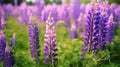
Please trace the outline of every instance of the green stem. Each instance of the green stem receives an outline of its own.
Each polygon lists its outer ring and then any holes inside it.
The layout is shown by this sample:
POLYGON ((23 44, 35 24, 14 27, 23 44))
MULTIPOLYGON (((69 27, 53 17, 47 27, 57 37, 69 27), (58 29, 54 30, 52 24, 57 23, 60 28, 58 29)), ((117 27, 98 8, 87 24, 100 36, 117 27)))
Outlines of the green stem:
POLYGON ((85 63, 84 67, 86 67, 88 62, 88 58, 85 62, 85 63))

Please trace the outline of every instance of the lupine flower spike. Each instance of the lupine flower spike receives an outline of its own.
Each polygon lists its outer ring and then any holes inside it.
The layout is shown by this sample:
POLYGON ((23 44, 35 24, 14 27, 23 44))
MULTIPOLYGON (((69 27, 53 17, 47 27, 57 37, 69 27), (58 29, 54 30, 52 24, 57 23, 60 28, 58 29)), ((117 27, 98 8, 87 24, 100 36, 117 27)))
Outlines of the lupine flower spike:
POLYGON ((56 34, 55 27, 55 23, 51 15, 52 14, 50 14, 47 21, 46 22, 46 27, 45 38, 44 51, 45 59, 44 57, 45 61, 45 64, 49 65, 48 64, 52 65, 52 67, 54 67, 55 63, 56 60, 57 62, 57 57, 56 59, 57 54, 56 41, 56 34))
POLYGON ((108 39, 107 37, 108 43, 109 46, 112 41, 113 41, 114 31, 114 26, 113 15, 110 15, 107 25, 107 31, 108 29, 107 34, 108 39))
POLYGON ((0 29, 4 30, 5 26, 5 20, 3 16, 2 15, 0 25, 0 29))
POLYGON ((70 30, 70 38, 71 40, 76 38, 77 36, 76 26, 77 25, 73 24, 70 30))
POLYGON ((92 3, 92 4, 89 5, 88 10, 86 16, 85 29, 86 33, 85 31, 85 36, 84 40, 85 39, 84 43, 84 47, 82 49, 83 52, 81 54, 81 58, 83 58, 87 50, 88 50, 89 54, 90 52, 95 53, 97 53, 99 49, 105 50, 105 48, 107 44, 108 41, 110 41, 110 42, 112 41, 113 37, 113 33, 114 27, 112 15, 111 17, 110 14, 107 9, 109 7, 104 8, 99 5, 103 5, 101 6, 105 5, 100 2, 98 0, 96 4, 94 0, 92 3), (111 40, 107 40, 109 39, 107 38, 110 37, 111 40))
POLYGON ((39 47, 40 47, 39 44, 39 29, 36 23, 32 23, 32 22, 31 18, 28 24, 28 28, 29 36, 30 46, 31 54, 31 58, 32 56, 34 60, 37 61, 39 60, 40 53, 38 52, 40 52, 39 47))
POLYGON ((5 67, 13 67, 14 63, 14 59, 12 49, 11 47, 7 45, 5 49, 5 67))
POLYGON ((3 29, 1 32, 0 30, 0 60, 3 60, 4 58, 5 49, 6 45, 6 38, 4 34, 4 33, 3 29))

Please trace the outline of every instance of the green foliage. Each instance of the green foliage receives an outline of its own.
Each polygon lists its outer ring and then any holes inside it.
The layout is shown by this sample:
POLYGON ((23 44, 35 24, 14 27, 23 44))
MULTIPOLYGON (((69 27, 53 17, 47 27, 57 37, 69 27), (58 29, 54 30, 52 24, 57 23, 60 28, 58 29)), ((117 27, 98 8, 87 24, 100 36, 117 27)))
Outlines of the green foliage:
MULTIPOLYGON (((120 0, 108 0, 110 4, 111 3, 115 3, 120 4, 120 0)), ((92 0, 81 0, 82 3, 88 3, 92 0)))
POLYGON ((81 0, 82 3, 88 3, 92 0, 81 0))
MULTIPOLYGON (((3 0, 3 3, 1 4, 6 4, 10 3, 14 5, 14 0, 3 0)), ((26 0, 18 0, 18 3, 19 5, 24 1, 26 0)))
POLYGON ((61 4, 63 2, 60 0, 44 0, 46 5, 49 4, 56 3, 57 4, 61 4))
POLYGON ((60 0, 55 0, 54 2, 58 4, 61 4, 63 2, 60 0))
POLYGON ((120 4, 120 0, 109 0, 110 3, 115 3, 120 4))
POLYGON ((27 2, 27 5, 35 5, 35 3, 34 3, 30 1, 31 2, 27 2))
MULTIPOLYGON (((86 55, 88 62, 85 61, 87 60, 82 60, 78 59, 80 58, 81 49, 83 44, 83 42, 80 37, 76 38, 78 39, 70 40, 69 35, 69 31, 66 30, 64 22, 58 22, 56 25, 57 42, 58 54, 58 62, 56 63, 56 67, 85 67, 86 64, 86 67, 120 67, 120 37, 118 33, 120 33, 120 29, 117 28, 115 31, 116 35, 115 36, 114 41, 111 46, 112 47, 107 47, 110 49, 103 51, 98 52, 100 53, 94 54, 90 54, 86 55)), ((15 67, 48 67, 44 65, 44 56, 43 52, 44 46, 44 38, 45 28, 45 24, 43 23, 39 23, 38 25, 40 29, 40 45, 41 55, 40 59, 41 59, 39 63, 35 63, 30 56, 30 47, 29 43, 27 27, 26 25, 22 25, 18 24, 17 20, 11 17, 7 20, 6 24, 6 28, 5 32, 6 32, 7 41, 9 42, 10 37, 12 37, 13 33, 16 33, 17 43, 13 50, 14 51, 15 59, 15 67)), ((1 63, 0 64, 1 65, 2 65, 1 63)), ((3 66, 0 66, 1 67, 3 66)))
POLYGON ((44 0, 45 2, 45 4, 52 4, 52 1, 48 0, 44 0))

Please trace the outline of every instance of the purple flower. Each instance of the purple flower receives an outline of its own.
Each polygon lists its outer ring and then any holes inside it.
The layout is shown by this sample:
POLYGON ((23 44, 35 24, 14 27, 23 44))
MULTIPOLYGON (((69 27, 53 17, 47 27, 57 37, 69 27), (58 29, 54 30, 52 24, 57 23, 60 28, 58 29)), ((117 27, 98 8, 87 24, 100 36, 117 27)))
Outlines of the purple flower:
POLYGON ((35 54, 33 51, 34 51, 34 45, 33 32, 33 28, 31 24, 28 25, 29 38, 31 51, 31 55, 32 57, 36 55, 35 54))
POLYGON ((5 51, 6 43, 6 38, 4 34, 4 31, 0 31, 0 60, 3 60, 4 55, 5 51))
POLYGON ((77 20, 79 16, 80 12, 80 0, 70 0, 70 15, 72 19, 75 23, 77 27, 77 22, 78 24, 77 20))
MULTIPOLYGON (((36 10, 35 14, 41 23, 42 10, 44 9, 44 0, 36 0, 36 6, 37 10, 36 10)), ((32 8, 32 10, 33 10, 33 9, 32 8)))
POLYGON ((41 56, 40 55, 39 51, 40 53, 39 49, 40 45, 39 47, 39 29, 37 25, 36 24, 35 22, 33 31, 34 35, 33 37, 34 39, 34 43, 36 47, 36 50, 37 56, 41 56))
POLYGON ((47 18, 49 15, 50 10, 48 6, 45 7, 47 8, 44 8, 42 12, 41 21, 44 22, 48 19, 47 18))
POLYGON ((67 4, 62 4, 62 6, 59 6, 58 10, 59 14, 58 12, 59 20, 65 21, 66 25, 66 29, 67 27, 69 30, 70 26, 70 19, 68 6, 67 4))
POLYGON ((57 22, 58 20, 58 16, 57 5, 53 4, 51 9, 50 12, 52 16, 54 21, 57 22))
MULTIPOLYGON (((120 8, 118 4, 111 4, 110 6, 110 10, 113 15, 114 19, 113 17, 114 21, 119 22, 120 22, 119 17, 120 19, 119 10, 120 12, 120 8)), ((116 24, 119 26, 120 26, 120 24, 116 24)))
POLYGON ((41 16, 42 22, 45 22, 47 19, 49 15, 50 12, 52 16, 53 17, 55 22, 59 21, 58 20, 58 16, 57 5, 53 4, 52 6, 50 5, 46 6, 46 7, 42 12, 42 18, 41 16))
POLYGON ((4 30, 5 26, 5 20, 3 15, 1 18, 0 25, 0 29, 4 30))
POLYGON ((12 17, 17 18, 20 16, 20 11, 18 7, 13 7, 12 12, 11 13, 12 17), (13 11, 13 9, 14 9, 14 10, 13 11))
POLYGON ((70 8, 72 19, 74 20, 78 19, 80 11, 80 0, 71 0, 70 3, 71 8, 70 6, 71 10, 70 8))
MULTIPOLYGON (((107 25, 110 25, 108 24, 109 22, 109 18, 111 13, 109 8, 108 1, 107 1, 103 2, 103 4, 101 5, 102 13, 102 18, 100 30, 100 34, 101 38, 100 41, 101 41, 100 45, 102 50, 105 50, 105 48, 107 44, 108 40, 107 42, 108 38, 108 34, 106 34, 111 32, 108 32, 109 28, 108 30, 107 25)), ((111 21, 112 23, 112 19, 111 17, 111 21)), ((112 28, 112 30, 113 30, 113 29, 112 28)))
POLYGON ((44 0, 36 0, 36 5, 44 4, 44 0))
POLYGON ((106 28, 109 17, 110 16, 106 13, 108 12, 103 12, 102 17, 102 19, 100 31, 101 40, 100 38, 101 44, 101 49, 104 50, 107 43, 107 38, 106 40, 107 36, 107 28, 106 28))
POLYGON ((54 65, 54 62, 58 59, 56 58, 57 54, 56 41, 56 36, 55 27, 55 23, 51 15, 52 14, 50 14, 47 21, 46 22, 46 27, 45 38, 44 51, 45 59, 44 57, 45 61, 45 64, 49 64, 54 65))
POLYGON ((37 25, 36 24, 36 23, 29 22, 28 27, 29 37, 30 45, 31 53, 31 57, 33 57, 37 62, 39 59, 40 54, 39 51, 40 53, 39 49, 40 45, 39 47, 39 29, 37 25))
MULTIPOLYGON (((91 26, 93 26, 93 27, 91 27, 91 33, 90 34, 92 35, 90 36, 92 40, 91 40, 90 50, 92 48, 92 52, 96 52, 99 47, 99 40, 101 39, 97 37, 100 37, 100 34, 99 34, 100 33, 100 24, 101 24, 101 10, 100 10, 99 4, 97 4, 95 7, 97 8, 95 10, 93 10, 94 13, 93 13, 93 19, 91 20, 92 21, 92 25, 91 26), (91 36, 92 36, 92 37, 91 36)), ((90 18, 90 16, 89 17, 90 18)), ((90 19, 89 20, 90 20, 90 19)), ((89 22, 88 22, 89 23, 89 22)))
POLYGON ((29 21, 29 12, 28 7, 26 3, 22 3, 19 8, 20 14, 18 18, 18 22, 21 24, 27 24, 29 21))
POLYGON ((96 53, 98 50, 99 49, 105 50, 106 44, 107 46, 107 41, 111 41, 107 39, 110 38, 108 37, 112 32, 112 35, 110 37, 113 37, 113 27, 114 27, 113 24, 113 19, 110 19, 113 17, 110 17, 110 14, 108 10, 109 10, 108 6, 105 6, 108 4, 104 4, 100 2, 98 3, 94 3, 90 4, 87 10, 88 10, 87 15, 86 13, 86 17, 85 21, 86 19, 85 26, 85 32, 84 45, 82 49, 83 53, 82 51, 81 56, 82 57, 84 56, 86 51, 88 50, 89 52, 96 53), (104 5, 104 9, 103 7, 104 5))
POLYGON ((84 18, 85 20, 84 15, 83 13, 80 13, 78 20, 77 18, 78 23, 77 26, 79 35, 82 39, 84 36, 84 18))
POLYGON ((115 25, 119 27, 120 25, 120 16, 119 11, 120 13, 120 7, 119 7, 115 9, 115 14, 114 14, 116 22, 117 20, 117 25, 115 25))
POLYGON ((82 27, 82 25, 84 18, 83 13, 80 13, 79 18, 77 20, 78 22, 77 27, 80 28, 82 27))
POLYGON ((81 3, 80 8, 80 13, 85 13, 86 7, 88 5, 84 4, 81 3))
POLYGON ((14 0, 14 5, 17 6, 18 4, 18 0, 14 0))
POLYGON ((12 5, 10 4, 6 5, 2 5, 2 9, 4 12, 4 19, 7 20, 10 15, 12 11, 12 5))
POLYGON ((76 38, 77 37, 76 26, 73 24, 70 30, 70 38, 71 40, 76 38))
POLYGON ((7 45, 5 49, 5 67, 13 67, 14 63, 14 59, 13 54, 11 47, 10 47, 7 45))
POLYGON ((66 0, 62 0, 62 4, 66 4, 66 0))
MULTIPOLYGON (((111 43, 113 41, 114 31, 114 24, 113 17, 114 16, 110 15, 107 25, 107 31, 108 29, 107 34, 108 39, 107 37, 108 41, 109 42, 111 43)), ((109 44, 108 43, 108 45, 109 45, 109 44)))

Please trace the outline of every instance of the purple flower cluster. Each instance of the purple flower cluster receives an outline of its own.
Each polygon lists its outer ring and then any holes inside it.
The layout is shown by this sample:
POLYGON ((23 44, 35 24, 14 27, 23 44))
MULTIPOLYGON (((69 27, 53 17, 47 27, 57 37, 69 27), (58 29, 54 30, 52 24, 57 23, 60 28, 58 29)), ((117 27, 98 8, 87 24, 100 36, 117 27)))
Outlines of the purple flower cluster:
POLYGON ((108 41, 112 42, 111 41, 107 39, 111 37, 111 39, 113 39, 113 35, 109 35, 112 34, 113 34, 114 29, 113 18, 111 18, 110 14, 107 8, 109 7, 107 7, 103 8, 103 4, 105 6, 103 3, 99 2, 100 3, 94 3, 90 4, 88 8, 88 12, 86 14, 85 31, 86 29, 85 36, 84 47, 82 49, 83 53, 82 51, 81 56, 82 54, 81 58, 83 58, 83 55, 84 57, 86 51, 88 50, 88 52, 96 53, 98 50, 99 49, 105 50, 106 45, 107 47, 107 43, 108 41))
POLYGON ((4 13, 1 9, 1 13, 0 11, 1 14, 0 19, 0 60, 4 60, 5 49, 6 45, 6 37, 5 37, 3 28, 4 26, 4 19, 3 15, 4 17, 4 13))
POLYGON ((36 6, 37 10, 36 10, 35 14, 41 23, 41 19, 40 19, 42 15, 42 11, 44 8, 44 0, 36 0, 36 6))
POLYGON ((114 31, 114 24, 113 17, 114 16, 110 15, 107 25, 107 30, 108 28, 107 35, 108 38, 107 38, 109 43, 108 42, 108 46, 109 44, 110 43, 113 41, 114 31))
POLYGON ((77 37, 77 33, 75 24, 73 24, 70 30, 70 38, 71 40, 76 38, 77 37))
MULTIPOLYGON (((101 21, 101 25, 100 25, 101 27, 100 27, 100 32, 102 33, 100 35, 101 36, 101 40, 100 41, 101 41, 101 45, 100 45, 102 50, 105 50, 106 45, 108 45, 108 42, 113 42, 109 40, 109 37, 112 37, 111 40, 113 39, 113 35, 109 35, 109 34, 113 34, 113 31, 114 31, 114 27, 111 26, 110 23, 113 23, 112 13, 110 12, 110 8, 109 8, 108 1, 103 2, 103 4, 101 5, 102 8, 101 9, 102 11, 101 11, 102 15, 101 16, 102 16, 102 21, 101 21), (110 32, 109 29, 111 29, 112 28, 112 30, 110 32), (109 28, 107 26, 110 26, 109 28), (104 7, 104 8, 103 8, 104 7), (109 35, 109 36, 108 35, 109 35)), ((113 25, 114 26, 114 24, 113 25)))
POLYGON ((120 10, 120 6, 116 7, 115 5, 115 9, 112 8, 111 10, 114 10, 113 15, 114 15, 114 20, 118 23, 115 25, 119 27, 120 25, 120 13, 119 15, 120 10))
POLYGON ((31 53, 31 57, 33 57, 37 62, 39 59, 40 54, 39 51, 40 53, 39 46, 40 48, 39 43, 39 29, 37 25, 35 24, 37 23, 33 23, 30 21, 28 25, 29 38, 30 44, 31 53))
POLYGON ((56 41, 56 34, 55 27, 55 23, 51 15, 49 15, 48 20, 46 22, 46 27, 45 38, 44 51, 45 59, 44 57, 45 61, 45 64, 49 64, 54 65, 54 62, 57 61, 57 57, 56 59, 57 54, 56 41))
POLYGON ((4 30, 5 26, 5 21, 4 16, 1 16, 0 25, 0 29, 4 30))
POLYGON ((4 15, 5 17, 5 12, 4 11, 1 6, 0 9, 0 29, 4 30, 5 26, 5 18, 4 15))
POLYGON ((14 0, 14 5, 17 6, 18 4, 18 0, 14 0))
POLYGON ((70 6, 71 16, 73 20, 77 20, 79 16, 80 10, 80 0, 71 0, 70 3, 71 8, 70 6))
POLYGON ((101 43, 100 43, 102 50, 104 50, 107 43, 107 38, 106 40, 107 36, 107 26, 106 28, 109 18, 109 14, 108 16, 107 12, 104 11, 102 15, 102 18, 100 30, 100 34, 101 40, 100 38, 101 43))
POLYGON ((14 59, 13 54, 11 47, 10 47, 7 45, 5 49, 5 67, 13 67, 14 63, 14 59))
POLYGON ((113 19, 116 23, 115 22, 115 26, 120 27, 120 5, 113 3, 115 4, 111 4, 110 6, 110 10, 109 10, 113 15, 113 19))
POLYGON ((4 31, 0 31, 0 60, 4 60, 4 56, 6 44, 6 38, 4 34, 4 31))
MULTIPOLYGON (((7 45, 6 44, 6 38, 4 30, 4 25, 5 27, 4 23, 4 19, 3 15, 0 19, 1 20, 0 23, 1 21, 0 25, 1 29, 0 27, 0 61, 2 61, 5 65, 5 67, 13 67, 14 63, 13 55, 12 51, 12 47, 10 47, 7 45)), ((12 46, 16 44, 16 39, 14 34, 13 38, 10 39, 10 44, 8 45, 12 46)))
POLYGON ((51 13, 53 17, 55 22, 59 21, 58 20, 58 16, 57 5, 55 4, 54 3, 51 7, 50 5, 46 6, 46 8, 42 11, 42 15, 41 18, 42 22, 45 22, 47 19, 49 15, 49 13, 51 13))
POLYGON ((58 9, 59 13, 58 14, 59 20, 65 21, 66 25, 66 29, 67 27, 69 30, 70 26, 70 19, 69 12, 70 14, 68 7, 68 5, 67 4, 63 2, 63 3, 58 9))
POLYGON ((18 13, 20 13, 18 17, 18 22, 21 24, 27 24, 29 21, 29 12, 27 4, 24 2, 20 5, 18 13))
POLYGON ((79 36, 82 38, 84 37, 84 14, 81 12, 79 17, 77 21, 78 21, 78 26, 77 27, 79 36))
POLYGON ((13 8, 11 4, 6 4, 8 5, 4 5, 0 6, 1 10, 3 10, 4 15, 4 19, 7 20, 10 15, 12 11, 12 7, 13 8))
POLYGON ((75 22, 76 26, 79 26, 77 25, 78 23, 77 19, 79 18, 80 10, 80 0, 70 0, 70 15, 73 21, 75 22))

